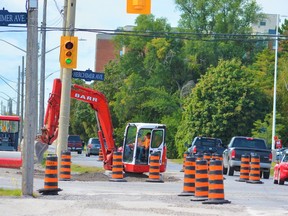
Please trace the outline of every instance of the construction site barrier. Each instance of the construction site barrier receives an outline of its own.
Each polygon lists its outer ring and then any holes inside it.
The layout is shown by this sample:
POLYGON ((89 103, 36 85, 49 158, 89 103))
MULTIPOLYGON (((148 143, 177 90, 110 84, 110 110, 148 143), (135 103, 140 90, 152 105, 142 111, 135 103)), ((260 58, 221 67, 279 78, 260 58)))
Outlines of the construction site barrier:
POLYGON ((184 151, 183 158, 182 170, 181 168, 180 172, 184 172, 185 168, 185 164, 186 158, 189 154, 190 153, 186 151, 185 153, 184 151))
POLYGON ((71 180, 71 152, 69 151, 62 151, 61 158, 60 175, 60 180, 67 181, 71 180))
POLYGON ((261 184, 264 182, 260 181, 260 156, 256 155, 252 155, 251 158, 250 167, 249 180, 246 181, 246 183, 261 184))
POLYGON ((196 160, 196 164, 195 181, 195 191, 194 198, 191 199, 191 201, 204 201, 208 199, 208 167, 207 160, 196 160))
POLYGON ((22 159, 21 152, 11 151, 0 151, 0 167, 5 168, 17 168, 15 169, 22 167, 22 159))
POLYGON ((249 180, 250 162, 250 156, 248 155, 242 155, 241 158, 240 172, 240 176, 239 179, 237 179, 234 181, 245 182, 249 180))
POLYGON ((221 160, 222 162, 222 155, 217 153, 213 153, 211 159, 217 160, 221 160))
POLYGON ((229 201, 224 199, 224 190, 223 177, 223 173, 222 168, 223 170, 222 161, 218 160, 211 160, 210 166, 209 168, 209 172, 208 179, 209 177, 209 182, 208 189, 209 187, 208 194, 208 200, 204 201, 203 204, 217 204, 232 203, 229 201))
POLYGON ((162 183, 164 182, 160 174, 160 154, 159 152, 155 152, 150 155, 149 166, 149 176, 147 180, 145 181, 150 182, 158 182, 162 183))
POLYGON ((103 152, 101 147, 99 150, 98 161, 103 161, 103 152))
POLYGON ((195 172, 196 160, 195 156, 191 155, 193 156, 188 156, 186 157, 184 175, 184 181, 183 192, 178 196, 194 196, 195 190, 195 172))
POLYGON ((201 153, 196 153, 195 156, 196 157, 196 161, 199 160, 203 160, 203 154, 201 153))
POLYGON ((117 182, 125 182, 128 180, 124 179, 123 166, 122 157, 122 153, 120 152, 115 152, 113 153, 112 170, 112 178, 108 180, 110 181, 117 182))
POLYGON ((57 155, 53 154, 49 154, 46 159, 46 165, 44 181, 44 189, 39 189, 38 191, 44 195, 58 195, 58 192, 63 190, 59 188, 58 187, 58 172, 57 165, 58 167, 57 159, 58 161, 57 155))
POLYGON ((203 158, 203 159, 208 161, 207 162, 208 167, 209 167, 211 156, 211 154, 209 153, 204 153, 203 158))

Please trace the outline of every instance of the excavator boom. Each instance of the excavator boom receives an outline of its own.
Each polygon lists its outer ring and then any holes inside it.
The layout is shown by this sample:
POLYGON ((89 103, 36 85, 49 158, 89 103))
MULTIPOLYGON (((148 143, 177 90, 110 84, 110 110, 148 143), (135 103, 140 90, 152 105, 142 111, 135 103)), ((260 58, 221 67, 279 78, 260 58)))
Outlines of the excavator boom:
MULTIPOLYGON (((97 120, 99 121, 98 130, 98 135, 100 139, 101 146, 103 153, 104 168, 110 170, 112 169, 112 157, 113 153, 116 149, 115 143, 113 135, 113 129, 111 117, 107 100, 105 96, 101 92, 75 84, 73 84, 71 88, 71 92, 70 97, 82 101, 89 104, 94 111, 95 109, 97 120)), ((42 130, 42 134, 41 141, 49 145, 57 138, 58 134, 59 118, 60 110, 61 88, 61 79, 55 79, 53 84, 53 88, 48 101, 48 105, 44 121, 44 126, 42 130)))

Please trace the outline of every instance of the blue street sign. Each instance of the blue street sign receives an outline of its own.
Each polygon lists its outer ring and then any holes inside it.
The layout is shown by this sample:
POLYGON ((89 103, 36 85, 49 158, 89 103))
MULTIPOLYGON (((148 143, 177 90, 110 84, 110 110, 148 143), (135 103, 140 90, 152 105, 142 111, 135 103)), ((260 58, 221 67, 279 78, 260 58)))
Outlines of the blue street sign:
POLYGON ((91 70, 81 71, 76 70, 72 70, 72 78, 84 79, 84 80, 88 81, 95 80, 104 81, 104 73, 92 72, 91 70))
POLYGON ((8 26, 10 24, 27 24, 27 13, 17 13, 13 12, 11 13, 3 8, 3 10, 0 10, 0 26, 8 26))

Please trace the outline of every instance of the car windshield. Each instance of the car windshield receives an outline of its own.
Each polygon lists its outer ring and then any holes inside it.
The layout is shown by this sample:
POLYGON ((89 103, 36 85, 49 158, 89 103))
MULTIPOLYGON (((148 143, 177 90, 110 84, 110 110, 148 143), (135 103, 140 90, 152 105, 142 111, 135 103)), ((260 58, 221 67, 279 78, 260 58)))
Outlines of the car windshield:
POLYGON ((91 142, 91 144, 100 144, 99 140, 97 139, 92 139, 91 142))
POLYGON ((246 138, 236 138, 234 141, 233 147, 239 147, 252 148, 263 149, 267 149, 266 146, 265 141, 260 139, 246 138))
POLYGON ((68 139, 68 141, 79 142, 81 142, 81 140, 79 136, 69 136, 68 139))

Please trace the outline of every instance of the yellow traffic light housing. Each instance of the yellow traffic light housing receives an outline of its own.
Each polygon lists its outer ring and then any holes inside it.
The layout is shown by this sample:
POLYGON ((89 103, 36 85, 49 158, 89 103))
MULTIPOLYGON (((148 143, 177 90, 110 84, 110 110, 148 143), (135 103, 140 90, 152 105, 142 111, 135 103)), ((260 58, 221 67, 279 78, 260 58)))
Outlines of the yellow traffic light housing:
POLYGON ((151 0, 127 0, 127 13, 138 14, 151 14, 151 0))
POLYGON ((63 36, 61 37, 60 50, 60 64, 62 68, 68 68, 72 69, 77 68, 77 57, 78 41, 78 37, 70 36, 63 36))

